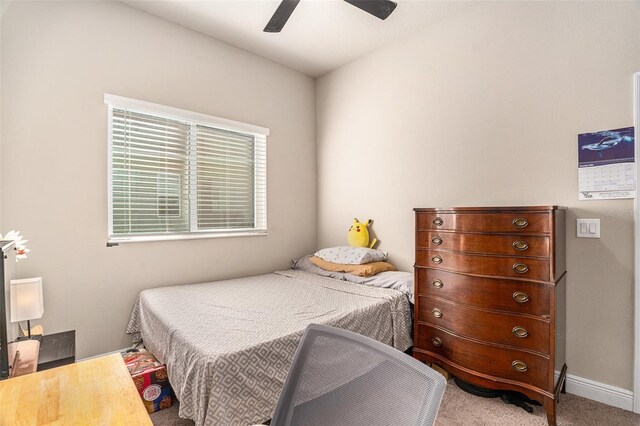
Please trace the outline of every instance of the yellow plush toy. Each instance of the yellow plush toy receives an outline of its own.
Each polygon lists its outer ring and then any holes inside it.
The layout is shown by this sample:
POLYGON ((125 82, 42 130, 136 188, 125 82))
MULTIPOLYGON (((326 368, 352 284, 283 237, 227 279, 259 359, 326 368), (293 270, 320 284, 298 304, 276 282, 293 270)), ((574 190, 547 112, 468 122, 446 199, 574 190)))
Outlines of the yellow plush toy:
POLYGON ((371 218, 365 223, 359 222, 357 218, 353 218, 353 225, 349 228, 348 233, 348 244, 353 247, 367 247, 372 248, 377 243, 377 239, 375 238, 369 243, 369 236, 368 227, 372 222, 371 218))

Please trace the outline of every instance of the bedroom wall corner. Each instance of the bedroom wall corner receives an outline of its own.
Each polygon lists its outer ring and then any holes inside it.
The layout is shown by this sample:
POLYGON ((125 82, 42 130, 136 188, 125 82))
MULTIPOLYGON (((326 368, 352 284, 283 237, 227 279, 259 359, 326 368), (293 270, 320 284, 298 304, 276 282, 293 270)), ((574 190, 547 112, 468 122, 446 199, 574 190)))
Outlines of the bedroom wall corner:
POLYGON ((78 359, 128 346, 131 341, 124 332, 136 295, 145 288, 216 280, 264 273, 290 267, 290 259, 314 251, 316 244, 315 79, 253 54, 116 2, 14 2, 2 18, 2 151, 1 214, 3 225, 20 230, 30 241, 30 258, 17 264, 19 277, 43 276, 45 312, 42 321, 46 334, 76 328, 78 359), (268 127, 268 236, 206 239, 122 244, 116 248, 107 248, 107 108, 102 99, 105 92, 268 127))
MULTIPOLYGON (((2 102, 3 97, 2 94, 2 29, 2 23, 6 8, 8 7, 8 3, 4 0, 0 0, 0 167, 2 164, 2 102)), ((0 234, 7 232, 4 228, 2 217, 2 176, 3 172, 1 168, 0 169, 0 234)))
POLYGON ((382 243, 379 247, 390 252, 390 260, 405 271, 413 268, 414 207, 533 205, 559 204, 569 207, 567 218, 567 364, 572 375, 632 390, 633 352, 633 200, 579 202, 577 191, 577 133, 631 126, 632 122, 632 75, 640 66, 640 7, 632 2, 485 2, 321 77, 317 82, 318 237, 320 247, 342 244, 351 215, 375 219, 374 227, 382 243), (601 218, 602 236, 598 241, 575 238, 575 218, 601 218))

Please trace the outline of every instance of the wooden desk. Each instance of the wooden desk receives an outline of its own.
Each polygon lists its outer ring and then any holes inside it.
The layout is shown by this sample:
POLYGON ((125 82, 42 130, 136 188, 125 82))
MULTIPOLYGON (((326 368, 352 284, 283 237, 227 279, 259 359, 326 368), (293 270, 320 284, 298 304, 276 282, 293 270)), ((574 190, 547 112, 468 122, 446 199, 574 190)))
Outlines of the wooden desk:
POLYGON ((0 425, 10 425, 31 426, 48 424, 65 425, 153 425, 141 400, 120 354, 113 354, 23 376, 5 380, 0 382, 0 425))

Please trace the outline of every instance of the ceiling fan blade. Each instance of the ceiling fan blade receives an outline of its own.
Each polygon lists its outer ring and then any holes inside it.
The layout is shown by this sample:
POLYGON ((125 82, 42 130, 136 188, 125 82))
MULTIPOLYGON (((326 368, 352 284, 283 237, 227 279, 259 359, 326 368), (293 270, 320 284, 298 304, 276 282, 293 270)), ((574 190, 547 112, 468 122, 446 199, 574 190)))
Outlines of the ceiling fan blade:
POLYGON ((294 10, 298 4, 300 0, 283 0, 278 7, 270 20, 266 26, 263 31, 266 32, 280 32, 288 20, 294 10))
POLYGON ((343 0, 349 3, 356 7, 377 17, 382 20, 384 20, 396 9, 397 3, 393 1, 387 0, 343 0))

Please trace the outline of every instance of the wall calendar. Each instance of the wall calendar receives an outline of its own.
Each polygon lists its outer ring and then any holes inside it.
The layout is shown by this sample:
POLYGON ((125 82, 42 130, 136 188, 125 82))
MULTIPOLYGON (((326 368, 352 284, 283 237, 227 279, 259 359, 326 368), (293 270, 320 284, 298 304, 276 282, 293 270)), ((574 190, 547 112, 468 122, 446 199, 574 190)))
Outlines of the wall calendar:
POLYGON ((579 200, 592 200, 615 199, 636 198, 636 174, 634 152, 634 127, 623 128, 582 134, 578 135, 578 163, 579 185, 579 200))

